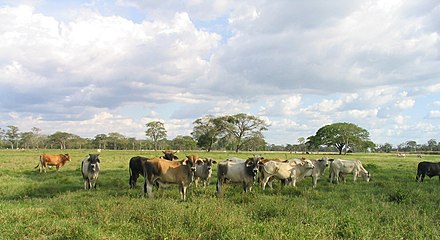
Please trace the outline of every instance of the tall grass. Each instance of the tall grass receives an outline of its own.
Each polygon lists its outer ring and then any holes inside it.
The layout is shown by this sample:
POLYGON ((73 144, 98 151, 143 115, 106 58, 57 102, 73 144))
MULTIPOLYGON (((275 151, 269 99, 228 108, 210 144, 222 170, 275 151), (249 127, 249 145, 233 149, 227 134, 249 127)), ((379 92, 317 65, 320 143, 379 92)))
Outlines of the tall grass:
MULTIPOLYGON (((330 184, 327 180, 328 169, 324 178, 319 180, 317 188, 313 190, 310 178, 299 182, 297 188, 283 187, 275 182, 274 189, 263 191, 256 185, 251 193, 243 194, 240 185, 224 185, 224 198, 215 198, 216 168, 211 184, 205 188, 190 187, 187 202, 180 202, 177 186, 171 186, 154 191, 154 198, 143 198, 140 185, 135 189, 128 189, 128 161, 133 156, 140 155, 148 157, 160 156, 162 152, 106 151, 101 153, 101 172, 97 191, 84 191, 79 163, 90 151, 68 150, 73 159, 56 173, 54 167, 45 174, 35 169, 40 151, 0 151, 0 239, 438 239, 440 235, 440 217, 438 192, 440 187, 438 178, 426 179, 424 183, 415 183, 415 175, 418 159, 414 155, 403 159, 390 154, 353 154, 341 157, 345 159, 360 159, 374 178, 368 183, 361 181, 353 183, 349 177, 346 183, 330 184)), ((179 157, 194 153, 219 160, 234 156, 246 158, 252 153, 213 152, 179 152, 179 157)), ((265 157, 283 159, 303 156, 287 153, 258 153, 265 157)), ((425 156, 423 160, 435 161, 434 156, 425 156)), ((309 158, 318 158, 323 155, 310 155, 309 158)), ((62 153, 57 150, 48 153, 62 153)), ((142 182, 142 176, 137 184, 142 182)))

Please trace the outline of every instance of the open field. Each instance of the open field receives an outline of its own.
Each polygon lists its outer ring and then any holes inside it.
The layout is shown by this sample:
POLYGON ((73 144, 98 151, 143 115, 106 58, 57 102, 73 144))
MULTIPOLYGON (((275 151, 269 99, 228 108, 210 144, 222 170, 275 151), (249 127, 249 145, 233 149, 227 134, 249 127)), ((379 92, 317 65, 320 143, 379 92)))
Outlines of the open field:
MULTIPOLYGON (((225 197, 215 198, 216 167, 211 184, 206 189, 190 186, 187 202, 180 202, 177 185, 154 191, 154 198, 141 198, 141 176, 136 189, 128 189, 128 161, 133 156, 139 155, 149 157, 160 156, 162 152, 116 151, 102 151, 101 156, 101 172, 97 191, 84 191, 80 169, 81 160, 94 150, 47 151, 47 153, 69 153, 73 159, 56 174, 54 167, 45 174, 35 169, 40 151, 23 151, 1 150, 0 155, 0 239, 440 239, 440 184, 438 178, 426 178, 424 183, 415 183, 417 163, 421 160, 414 155, 406 158, 397 158, 395 154, 350 154, 342 159, 359 159, 373 176, 370 184, 361 180, 353 184, 349 178, 345 184, 331 184, 327 181, 328 169, 324 178, 319 180, 317 189, 311 189, 311 178, 299 182, 297 188, 282 187, 275 181, 274 190, 267 189, 264 193, 257 185, 250 194, 243 194, 240 186, 224 185, 225 197)), ((254 153, 245 152, 237 154, 230 152, 178 152, 179 159, 194 153, 219 160, 234 156, 246 158, 254 153)), ((282 159, 305 156, 297 154, 279 153, 258 153, 267 158, 278 158, 282 159)), ((439 161, 439 157, 426 155, 422 160, 439 161)), ((310 158, 319 158, 323 155, 306 155, 310 158)))

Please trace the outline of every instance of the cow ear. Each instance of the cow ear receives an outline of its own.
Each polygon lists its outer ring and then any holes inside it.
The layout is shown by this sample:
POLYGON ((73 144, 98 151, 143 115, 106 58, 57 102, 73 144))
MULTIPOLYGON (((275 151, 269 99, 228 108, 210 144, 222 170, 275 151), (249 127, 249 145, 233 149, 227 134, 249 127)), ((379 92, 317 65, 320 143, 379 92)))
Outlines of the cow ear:
POLYGON ((196 164, 200 165, 204 164, 204 161, 199 159, 196 161, 196 164))
POLYGON ((187 165, 187 163, 189 160, 188 159, 183 161, 182 160, 182 165, 187 165))
POLYGON ((178 159, 178 157, 177 156, 173 156, 173 159, 178 159))
POLYGON ((212 160, 211 163, 213 164, 217 164, 217 161, 216 160, 212 160))

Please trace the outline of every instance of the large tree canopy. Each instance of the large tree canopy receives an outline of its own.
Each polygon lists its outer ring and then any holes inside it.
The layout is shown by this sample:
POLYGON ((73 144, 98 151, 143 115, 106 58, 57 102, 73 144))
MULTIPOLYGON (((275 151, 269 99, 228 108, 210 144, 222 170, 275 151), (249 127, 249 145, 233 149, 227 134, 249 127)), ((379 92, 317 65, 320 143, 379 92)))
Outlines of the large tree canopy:
POLYGON ((242 113, 234 115, 222 117, 224 123, 226 132, 234 139, 235 143, 235 151, 237 152, 249 141, 253 139, 257 136, 263 137, 262 136, 261 132, 268 129, 268 126, 266 122, 260 118, 242 113))
POLYGON ((320 145, 335 146, 341 155, 343 149, 347 150, 348 147, 353 146, 361 146, 364 142, 369 141, 369 132, 366 130, 352 123, 347 123, 336 123, 324 126, 319 129, 314 136, 310 136, 308 139, 310 145, 318 146, 320 145))

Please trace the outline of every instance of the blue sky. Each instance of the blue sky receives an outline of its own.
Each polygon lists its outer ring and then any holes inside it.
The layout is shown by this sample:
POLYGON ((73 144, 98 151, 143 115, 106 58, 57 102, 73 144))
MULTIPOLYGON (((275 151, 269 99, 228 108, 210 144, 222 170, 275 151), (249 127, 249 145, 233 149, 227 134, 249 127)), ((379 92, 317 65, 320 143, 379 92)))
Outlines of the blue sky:
POLYGON ((190 135, 193 120, 209 114, 216 116, 246 113, 260 117, 270 124, 269 130, 264 133, 267 141, 274 144, 297 144, 298 138, 312 136, 323 125, 339 122, 350 122, 368 130, 372 141, 379 144, 390 143, 395 146, 411 139, 422 145, 432 138, 439 141, 440 117, 440 25, 438 20, 440 5, 437 1, 306 1, 232 1, 224 0, 202 1, 197 0, 181 1, 168 0, 158 1, 121 0, 109 1, 0 1, 0 114, 0 128, 15 124, 23 132, 37 126, 46 134, 64 131, 87 137, 116 131, 130 137, 145 139, 145 123, 158 120, 164 122, 170 140, 178 135, 190 135))

